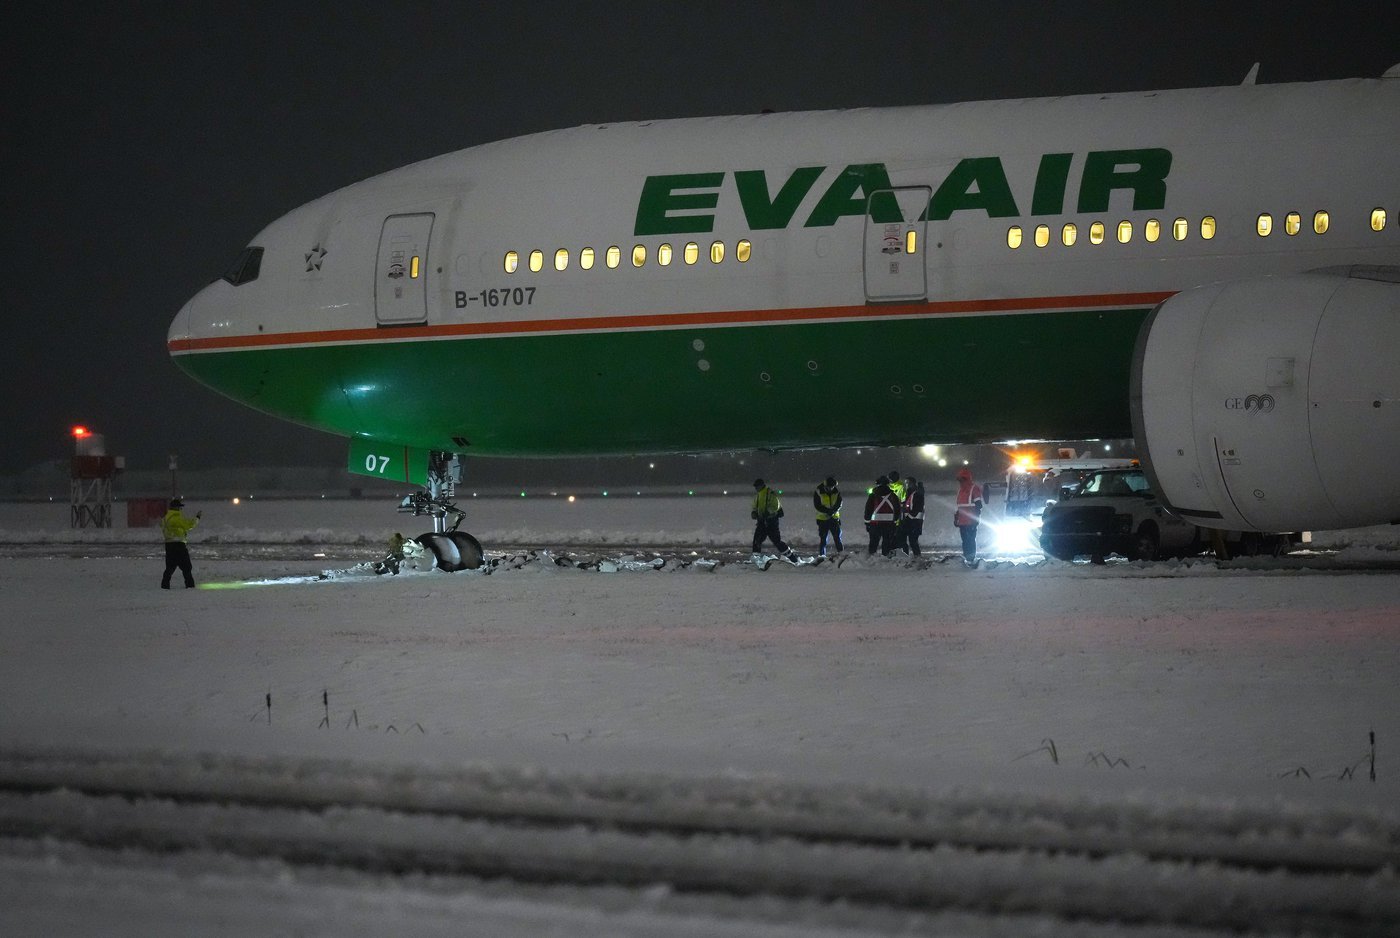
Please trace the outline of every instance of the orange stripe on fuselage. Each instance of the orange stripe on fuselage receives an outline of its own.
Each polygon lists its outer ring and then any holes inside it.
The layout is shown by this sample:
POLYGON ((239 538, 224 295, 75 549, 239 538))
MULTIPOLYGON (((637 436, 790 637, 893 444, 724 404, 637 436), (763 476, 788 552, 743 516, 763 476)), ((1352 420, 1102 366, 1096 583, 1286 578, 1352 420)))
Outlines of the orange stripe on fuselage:
POLYGON ((362 328, 170 340, 167 347, 171 353, 302 345, 582 332, 635 330, 726 325, 746 325, 843 319, 914 317, 937 315, 1154 306, 1174 294, 1167 292, 971 300, 908 304, 629 315, 362 328))

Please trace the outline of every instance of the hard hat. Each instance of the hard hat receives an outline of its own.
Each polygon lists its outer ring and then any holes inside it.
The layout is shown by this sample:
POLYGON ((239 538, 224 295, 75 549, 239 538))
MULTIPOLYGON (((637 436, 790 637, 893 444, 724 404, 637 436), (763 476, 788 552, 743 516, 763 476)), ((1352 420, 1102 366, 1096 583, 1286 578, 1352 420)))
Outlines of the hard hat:
POLYGON ((180 497, 175 497, 170 500, 170 508, 178 509, 184 507, 184 500, 180 497))

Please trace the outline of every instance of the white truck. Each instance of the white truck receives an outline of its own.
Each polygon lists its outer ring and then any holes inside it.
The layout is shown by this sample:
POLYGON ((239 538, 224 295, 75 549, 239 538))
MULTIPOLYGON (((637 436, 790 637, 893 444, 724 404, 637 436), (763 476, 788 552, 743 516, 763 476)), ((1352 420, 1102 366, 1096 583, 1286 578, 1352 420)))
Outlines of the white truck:
MULTIPOLYGON (((1157 499, 1142 468, 1104 468, 1090 473, 1071 495, 1047 505, 1041 517, 1040 546, 1050 556, 1067 561, 1086 554, 1093 562, 1100 563, 1113 552, 1134 560, 1156 560, 1164 557, 1196 554, 1215 546, 1213 531, 1199 527, 1170 513, 1157 499)), ((1235 554, 1282 553, 1304 539, 1305 535, 1222 532, 1219 545, 1235 554)))

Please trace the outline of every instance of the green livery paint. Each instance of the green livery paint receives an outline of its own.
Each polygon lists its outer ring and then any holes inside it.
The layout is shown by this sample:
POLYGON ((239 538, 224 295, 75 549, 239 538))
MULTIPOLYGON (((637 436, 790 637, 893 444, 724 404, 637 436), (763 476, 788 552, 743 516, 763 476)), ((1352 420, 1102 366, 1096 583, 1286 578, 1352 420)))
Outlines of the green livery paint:
POLYGON ((694 232, 705 233, 713 231, 714 215, 671 215, 672 212, 685 212, 715 208, 718 202, 718 193, 714 191, 687 191, 692 190, 713 190, 722 183, 723 173, 692 174, 652 176, 646 179, 641 196, 635 226, 635 234, 639 236, 694 232))
MULTIPOLYGON (((1171 151, 1160 147, 1087 152, 1079 183, 1078 212, 1087 213, 1107 212, 1113 190, 1131 190, 1133 211, 1156 211, 1165 208, 1167 183, 1173 160, 1171 151)), ((725 172, 646 176, 639 196, 634 228, 635 236, 713 232, 725 172)), ((966 157, 955 165, 934 191, 925 217, 935 221, 947 220, 960 211, 978 211, 990 218, 1017 217, 1021 213, 1000 156, 966 157)), ((834 175, 802 227, 831 227, 844 217, 868 215, 877 223, 897 223, 904 219, 891 193, 891 177, 885 163, 849 164, 834 175)), ((743 170, 732 173, 740 205, 750 230, 784 229, 794 221, 799 206, 828 168, 819 165, 795 168, 772 195, 772 183, 765 170, 743 170)), ((1074 154, 1056 153, 1041 157, 1031 197, 1032 216, 1062 214, 1074 154)))
POLYGON ((876 223, 898 223, 903 220, 901 211, 890 190, 892 186, 886 167, 880 163, 849 165, 835 179, 821 198, 803 227, 829 227, 844 217, 864 217, 869 206, 869 217, 876 223))
POLYGON ((935 221, 947 220, 957 211, 982 209, 991 217, 1010 217, 1020 215, 999 159, 993 157, 978 159, 963 159, 933 194, 928 214, 935 221))
POLYGON ((351 473, 422 486, 427 484, 430 451, 424 448, 392 444, 360 437, 351 437, 347 468, 351 473))
POLYGON ((381 477, 417 481, 423 459, 401 447, 491 455, 547 456, 710 451, 734 449, 994 441, 1013 438, 1075 439, 1131 435, 1127 396, 1131 349, 1147 307, 989 315, 939 316, 701 328, 657 328, 606 332, 437 339, 366 341, 179 355, 179 366, 210 387, 277 417, 372 442, 352 450, 351 469, 373 456, 381 477))
POLYGON ((822 166, 796 168, 776 194, 770 197, 766 173, 762 170, 734 172, 735 183, 748 225, 755 230, 784 229, 791 223, 799 206, 824 170, 822 166))
POLYGON ((1133 211, 1161 210, 1166 204, 1166 178, 1172 165, 1172 153, 1164 149, 1155 148, 1121 151, 1092 152, 1087 155, 1079 193, 1078 212, 1083 213, 1108 212, 1111 191, 1118 189, 1127 189, 1133 192, 1133 211))
POLYGON ((1073 153, 1056 153, 1043 155, 1038 170, 1032 200, 1031 214, 1035 216, 1062 214, 1069 171, 1073 160, 1073 153))

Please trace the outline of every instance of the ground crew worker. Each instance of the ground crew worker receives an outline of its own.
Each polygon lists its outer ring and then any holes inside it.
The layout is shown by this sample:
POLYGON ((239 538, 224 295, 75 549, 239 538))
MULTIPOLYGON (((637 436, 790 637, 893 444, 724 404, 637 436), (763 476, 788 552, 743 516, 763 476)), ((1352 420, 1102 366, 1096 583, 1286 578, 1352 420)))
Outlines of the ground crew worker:
POLYGON ((907 489, 906 485, 902 480, 897 470, 891 470, 885 477, 892 492, 901 503, 902 503, 907 493, 907 489))
POLYGON ((844 550, 841 533, 840 511, 843 500, 836 478, 829 476, 814 489, 813 499, 819 536, 819 555, 825 557, 828 537, 832 539, 834 550, 840 552, 844 550))
POLYGON ((763 479, 759 478, 754 481, 755 494, 751 514, 756 523, 753 541, 753 554, 759 554, 764 540, 770 540, 779 553, 791 559, 795 558, 795 553, 780 539, 779 520, 784 513, 777 493, 768 487, 763 479))
POLYGON ((911 476, 907 481, 907 492, 902 506, 903 514, 900 530, 900 539, 903 550, 915 556, 922 556, 919 541, 922 531, 925 514, 925 496, 923 484, 911 476))
POLYGON ((193 518, 186 517, 181 510, 184 506, 183 499, 176 497, 171 499, 168 510, 161 521, 161 529, 165 544, 166 565, 161 584, 162 589, 169 589, 173 573, 177 568, 182 572, 185 588, 195 587, 192 571, 192 564, 186 541, 188 534, 198 524, 203 512, 198 510, 193 518))
POLYGON ((964 561, 970 565, 975 561, 977 550, 976 543, 978 526, 983 503, 983 494, 981 486, 974 482, 970 468, 964 467, 957 474, 959 485, 957 500, 957 507, 954 520, 961 536, 964 561))
POLYGON ((401 533, 395 532, 389 540, 387 553, 384 559, 373 565, 374 572, 378 575, 389 573, 396 575, 400 572, 400 568, 405 558, 405 546, 406 540, 401 533))
MULTIPOLYGON (((906 487, 897 470, 891 470, 885 477, 896 500, 902 507, 906 494, 906 487)), ((897 522, 893 537, 892 545, 896 549, 903 549, 904 541, 902 528, 903 520, 897 522)))
POLYGON ((895 548, 895 536, 902 511, 900 502, 894 495, 888 483, 888 478, 883 476, 878 479, 867 500, 864 515, 866 526, 870 536, 868 553, 873 555, 878 549, 883 556, 892 556, 895 548))

